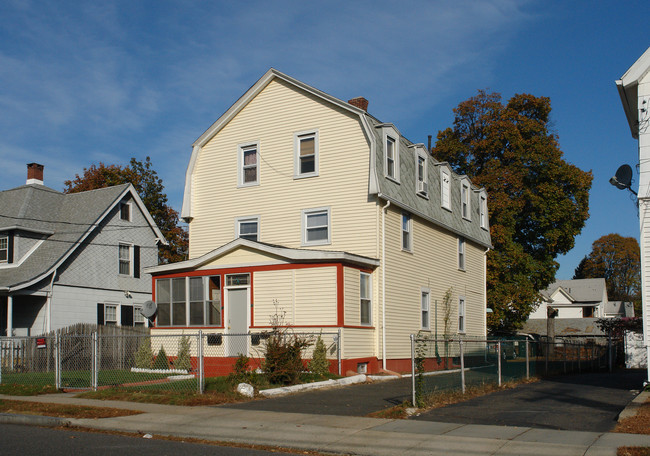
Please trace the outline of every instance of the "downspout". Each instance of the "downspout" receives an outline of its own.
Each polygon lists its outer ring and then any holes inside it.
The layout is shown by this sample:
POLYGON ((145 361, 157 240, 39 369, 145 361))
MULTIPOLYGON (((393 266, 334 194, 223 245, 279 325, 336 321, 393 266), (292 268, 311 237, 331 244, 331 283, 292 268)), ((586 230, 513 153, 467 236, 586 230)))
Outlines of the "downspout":
POLYGON ((487 335, 487 255, 491 249, 488 247, 485 253, 484 258, 484 313, 483 311, 484 319, 484 329, 486 337, 487 335))
POLYGON ((51 330, 51 322, 52 308, 51 303, 53 295, 53 283, 57 273, 57 269, 53 272, 48 293, 47 302, 47 315, 46 330, 46 334, 49 334, 51 330))
POLYGON ((387 201, 385 206, 382 209, 382 368, 386 371, 386 328, 385 330, 386 322, 386 309, 385 288, 386 266, 385 239, 385 218, 387 210, 391 203, 390 201, 387 201))

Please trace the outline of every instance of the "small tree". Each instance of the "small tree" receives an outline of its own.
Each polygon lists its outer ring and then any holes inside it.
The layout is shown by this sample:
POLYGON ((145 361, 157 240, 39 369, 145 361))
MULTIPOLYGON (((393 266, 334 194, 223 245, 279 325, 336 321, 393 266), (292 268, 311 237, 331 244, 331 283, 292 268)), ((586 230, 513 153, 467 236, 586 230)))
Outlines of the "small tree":
POLYGON ((313 353, 311 362, 309 364, 309 368, 311 372, 317 375, 326 376, 329 372, 329 362, 327 358, 327 350, 324 342, 320 334, 317 339, 313 353))
POLYGON ((166 370, 169 369, 169 363, 167 355, 165 351, 164 347, 161 347, 153 363, 152 369, 162 370, 166 370))
POLYGON ((135 366, 138 368, 148 369, 151 368, 154 360, 153 352, 151 346, 151 341, 149 337, 145 337, 140 344, 135 354, 134 358, 135 366))
POLYGON ((301 355, 302 350, 310 346, 311 342, 305 338, 299 336, 294 333, 290 325, 286 324, 285 319, 285 312, 279 312, 276 309, 276 313, 271 317, 270 322, 273 329, 268 338, 266 344, 265 360, 263 366, 265 372, 270 383, 275 384, 296 384, 303 369, 303 363, 301 355))
POLYGON ((192 369, 190 354, 191 343, 189 336, 182 336, 179 341, 179 348, 177 358, 174 363, 174 368, 189 371, 192 369))

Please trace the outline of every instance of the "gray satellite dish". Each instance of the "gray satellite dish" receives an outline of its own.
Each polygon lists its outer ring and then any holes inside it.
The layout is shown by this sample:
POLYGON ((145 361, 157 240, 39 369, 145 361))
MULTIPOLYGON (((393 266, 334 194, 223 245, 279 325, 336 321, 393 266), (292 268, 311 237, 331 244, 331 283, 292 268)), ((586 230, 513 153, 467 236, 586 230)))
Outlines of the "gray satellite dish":
POLYGON ((140 311, 143 316, 147 318, 150 318, 154 316, 157 310, 157 308, 156 303, 150 300, 144 302, 142 307, 140 311))
POLYGON ((610 179, 610 183, 615 186, 619 189, 623 189, 630 188, 633 172, 632 174, 632 169, 629 165, 625 164, 619 167, 614 177, 610 179))

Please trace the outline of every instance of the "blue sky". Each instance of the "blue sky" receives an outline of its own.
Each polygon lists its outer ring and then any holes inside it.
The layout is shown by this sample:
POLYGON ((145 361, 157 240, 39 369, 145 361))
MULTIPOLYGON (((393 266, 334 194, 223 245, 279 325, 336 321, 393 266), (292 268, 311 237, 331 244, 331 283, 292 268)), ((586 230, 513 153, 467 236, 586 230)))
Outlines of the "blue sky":
POLYGON ((45 184, 60 191, 64 182, 94 163, 127 164, 131 156, 143 160, 148 154, 165 184, 170 203, 180 211, 185 173, 193 141, 271 66, 343 100, 362 95, 370 100, 369 111, 381 120, 394 123, 409 140, 420 143, 453 123, 452 109, 480 89, 501 92, 505 100, 517 92, 551 97, 553 126, 567 161, 595 174, 590 200, 590 217, 572 252, 561 258, 557 278, 569 278, 596 238, 612 232, 638 237, 639 225, 636 205, 627 192, 615 189, 607 182, 621 163, 638 164, 638 146, 631 136, 614 83, 650 45, 644 38, 650 18, 650 2, 608 1, 495 0, 491 1, 245 1, 110 1, 105 2, 5 0, 0 5, 0 158, 4 164, 0 190, 22 185, 26 177, 26 162, 45 164, 45 184))

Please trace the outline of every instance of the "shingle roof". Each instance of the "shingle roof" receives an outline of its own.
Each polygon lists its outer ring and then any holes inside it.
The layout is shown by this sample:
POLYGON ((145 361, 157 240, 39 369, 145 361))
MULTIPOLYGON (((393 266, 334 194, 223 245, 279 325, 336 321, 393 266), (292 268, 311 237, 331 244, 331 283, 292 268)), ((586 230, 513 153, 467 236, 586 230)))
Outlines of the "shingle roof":
POLYGON ((126 184, 73 194, 63 194, 42 185, 31 184, 0 192, 0 232, 12 229, 46 233, 45 239, 41 245, 18 266, 0 269, 0 288, 21 288, 36 280, 40 280, 60 261, 76 248, 93 227, 129 188, 131 184, 126 184))
POLYGON ((593 278, 590 279, 558 280, 540 293, 546 298, 550 298, 557 289, 561 287, 573 298, 575 302, 590 303, 601 302, 605 294, 606 286, 605 278, 593 278))

